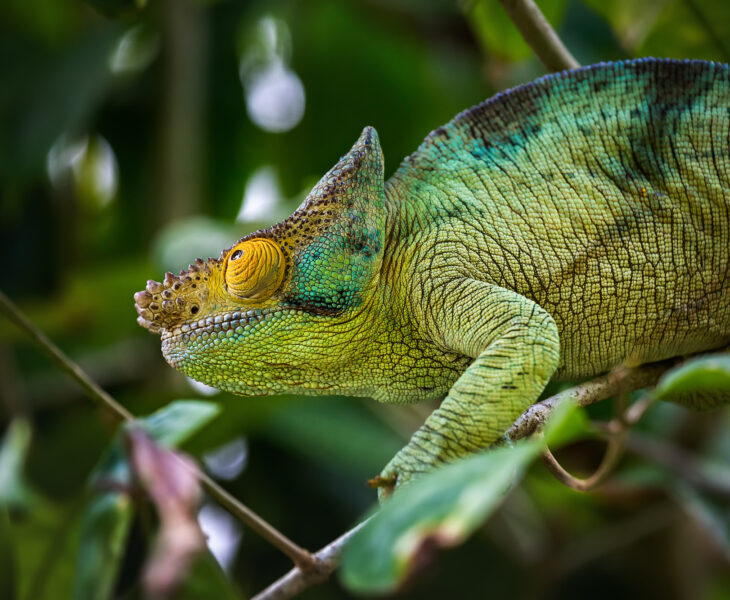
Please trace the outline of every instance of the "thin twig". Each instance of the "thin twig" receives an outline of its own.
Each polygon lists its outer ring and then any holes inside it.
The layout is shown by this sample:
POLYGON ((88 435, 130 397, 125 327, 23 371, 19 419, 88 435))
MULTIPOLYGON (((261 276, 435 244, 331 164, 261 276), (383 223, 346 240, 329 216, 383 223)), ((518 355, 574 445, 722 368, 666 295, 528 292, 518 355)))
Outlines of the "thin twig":
POLYGON ((76 364, 70 359, 41 331, 31 323, 19 309, 4 293, 0 290, 0 311, 12 322, 27 335, 37 343, 40 347, 60 369, 66 372, 84 389, 91 398, 99 401, 112 411, 114 415, 123 421, 133 420, 134 416, 102 389, 76 364))
POLYGON ((626 430, 609 438, 608 444, 602 460, 599 466, 592 475, 586 478, 578 478, 566 471, 547 447, 543 452, 542 459, 552 474, 562 483, 568 487, 580 491, 590 491, 601 483, 611 474, 618 463, 623 453, 626 434, 626 430))
POLYGON ((294 597, 306 589, 323 582, 332 574, 337 567, 344 547, 351 537, 368 522, 364 521, 342 535, 315 554, 316 564, 314 568, 304 571, 296 567, 255 596, 252 600, 287 600, 294 597))
POLYGON ((205 491, 233 515, 285 554, 301 569, 308 570, 316 567, 316 559, 309 551, 296 544, 283 534, 220 486, 205 473, 198 469, 194 469, 205 491))
MULTIPOLYGON (((90 398, 104 404, 121 422, 133 422, 135 417, 95 383, 85 372, 68 357, 42 332, 30 322, 15 304, 0 291, 0 312, 37 343, 61 370, 65 372, 81 386, 90 398)), ((296 544, 230 494, 197 467, 193 467, 182 461, 188 468, 192 468, 207 493, 245 525, 255 531, 270 543, 289 557, 299 567, 310 570, 315 564, 315 560, 311 553, 296 544)))
POLYGON ((558 71, 577 68, 581 66, 565 46, 533 0, 499 0, 503 7, 523 37, 549 71, 558 71))
POLYGON ((544 450, 541 457, 544 463, 553 475, 562 483, 572 489, 585 492, 593 489, 605 481, 617 466, 624 452, 625 442, 629 430, 645 413, 656 402, 652 393, 647 394, 631 406, 627 406, 628 400, 628 394, 625 385, 630 372, 624 368, 620 368, 608 375, 615 378, 615 385, 619 387, 614 408, 615 416, 610 422, 599 425, 608 439, 607 447, 598 468, 588 478, 580 478, 573 475, 566 470, 548 448, 544 450))

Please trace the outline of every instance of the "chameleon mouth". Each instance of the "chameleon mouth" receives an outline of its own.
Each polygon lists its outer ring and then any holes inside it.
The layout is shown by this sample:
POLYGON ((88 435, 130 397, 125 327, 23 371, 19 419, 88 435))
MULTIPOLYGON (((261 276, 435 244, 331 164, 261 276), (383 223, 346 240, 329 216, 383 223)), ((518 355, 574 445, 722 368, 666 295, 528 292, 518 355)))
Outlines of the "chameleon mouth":
POLYGON ((190 345, 196 343, 205 346, 218 344, 228 338, 240 336, 249 331, 276 311, 267 312, 261 309, 243 310, 207 317, 175 326, 169 329, 163 328, 161 332, 161 343, 163 356, 172 367, 180 369, 189 357, 190 345))
POLYGON ((186 343, 190 341, 191 337, 208 336, 203 339, 230 337, 243 334, 261 321, 271 317, 281 310, 254 309, 249 311, 244 310, 211 316, 169 328, 165 328, 161 330, 162 343, 181 342, 186 343))
MULTIPOLYGON (((217 372, 232 367, 228 361, 220 362, 220 357, 225 355, 225 346, 236 343, 237 339, 244 338, 248 335, 255 335, 255 330, 287 310, 279 307, 266 309, 239 310, 206 317, 161 331, 161 348, 163 356, 170 366, 181 371, 192 378, 221 389, 242 393, 243 387, 228 388, 225 381, 217 380, 212 382, 205 377, 201 377, 198 369, 201 363, 210 363, 212 369, 217 372)), ((246 393, 255 395, 262 393, 254 387, 246 388, 246 393)), ((242 362, 246 360, 239 351, 235 361, 242 362)))

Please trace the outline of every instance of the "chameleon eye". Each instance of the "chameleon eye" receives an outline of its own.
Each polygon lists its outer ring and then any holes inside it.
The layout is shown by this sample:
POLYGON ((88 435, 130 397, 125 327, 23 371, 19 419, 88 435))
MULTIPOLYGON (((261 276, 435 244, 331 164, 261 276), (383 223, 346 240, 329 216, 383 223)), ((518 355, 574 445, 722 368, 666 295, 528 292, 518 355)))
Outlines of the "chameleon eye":
POLYGON ((241 243, 232 250, 227 259, 225 273, 225 278, 228 289, 231 294, 242 299, 265 299, 272 295, 280 285, 284 274, 284 258, 279 246, 267 238, 255 238, 241 243))

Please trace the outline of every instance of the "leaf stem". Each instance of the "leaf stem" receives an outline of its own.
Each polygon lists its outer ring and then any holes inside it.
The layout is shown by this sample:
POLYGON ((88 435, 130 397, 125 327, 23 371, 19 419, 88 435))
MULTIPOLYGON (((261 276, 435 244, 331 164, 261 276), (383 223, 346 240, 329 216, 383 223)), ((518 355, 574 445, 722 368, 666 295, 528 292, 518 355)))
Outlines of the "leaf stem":
MULTIPOLYGON (((21 310, 0 290, 0 312, 5 316, 37 344, 61 370, 65 372, 80 385, 90 398, 100 403, 110 410, 122 422, 134 422, 135 416, 122 406, 100 387, 75 363, 54 344, 47 336, 28 320, 21 310)), ((296 544, 225 490, 200 469, 185 462, 180 461, 192 470, 207 493, 245 525, 255 531, 270 543, 289 557, 300 569, 309 570, 315 566, 315 559, 310 552, 296 544)))

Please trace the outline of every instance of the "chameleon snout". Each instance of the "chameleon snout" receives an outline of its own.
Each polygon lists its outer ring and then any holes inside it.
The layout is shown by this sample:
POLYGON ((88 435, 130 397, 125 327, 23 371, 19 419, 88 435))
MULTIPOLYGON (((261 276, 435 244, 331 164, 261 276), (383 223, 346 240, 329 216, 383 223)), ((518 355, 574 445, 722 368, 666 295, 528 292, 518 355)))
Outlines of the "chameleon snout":
POLYGON ((138 316, 138 323, 153 333, 159 333, 163 330, 168 330, 197 318, 208 299, 208 282, 213 274, 210 263, 215 259, 204 261, 199 258, 184 271, 177 275, 167 272, 162 282, 148 280, 146 288, 134 294, 135 306, 138 316))

